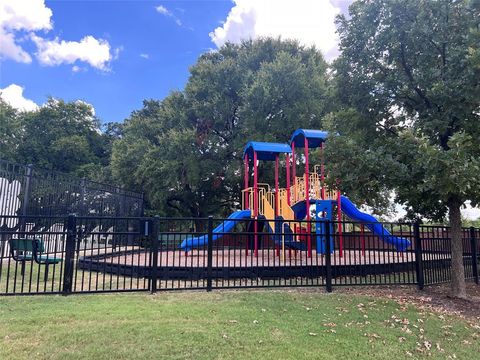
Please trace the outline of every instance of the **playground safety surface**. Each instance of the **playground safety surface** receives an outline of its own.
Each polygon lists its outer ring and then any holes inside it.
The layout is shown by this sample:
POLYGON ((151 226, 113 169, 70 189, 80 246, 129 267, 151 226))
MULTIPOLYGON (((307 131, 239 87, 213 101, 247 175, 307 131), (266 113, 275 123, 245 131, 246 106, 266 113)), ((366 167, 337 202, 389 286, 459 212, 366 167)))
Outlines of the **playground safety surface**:
MULTIPOLYGON (((247 256, 245 249, 226 249, 213 249, 211 266, 212 274, 215 278, 231 279, 236 278, 279 278, 302 277, 324 277, 326 270, 326 256, 313 250, 310 258, 305 251, 285 250, 284 255, 274 249, 259 250, 257 258, 250 249, 247 256)), ((331 254, 331 265, 333 276, 363 276, 375 274, 415 273, 415 255, 412 251, 401 253, 392 250, 384 251, 366 250, 364 255, 361 250, 344 250, 341 257, 338 250, 331 254)), ((77 260, 80 269, 140 277, 150 277, 152 269, 150 256, 149 252, 141 248, 130 248, 129 250, 101 253, 81 257, 77 260)), ((157 275, 159 279, 198 279, 207 277, 209 268, 207 250, 192 250, 187 255, 179 250, 162 251, 158 253, 157 264, 157 275)), ((448 262, 447 256, 436 254, 435 258, 428 258, 428 254, 424 254, 424 262, 430 266, 439 266, 448 262)))
MULTIPOLYGON (((325 265, 325 255, 312 250, 312 256, 308 257, 305 251, 286 250, 283 257, 281 249, 278 254, 275 249, 263 250, 258 250, 258 256, 255 258, 253 250, 249 250, 247 255, 245 250, 241 249, 221 249, 212 251, 212 266, 233 267, 246 266, 250 267, 261 266, 295 266, 304 265, 308 266, 325 265)), ((415 254, 412 252, 401 253, 392 251, 374 251, 366 250, 364 255, 360 250, 344 250, 341 257, 338 250, 331 254, 332 265, 358 265, 381 264, 392 264, 410 262, 415 262, 415 254)), ((207 250, 193 250, 186 254, 182 251, 167 251, 159 252, 158 257, 158 265, 172 267, 181 266, 196 267, 207 266, 207 250)), ((150 258, 150 253, 143 250, 133 250, 126 252, 106 254, 103 256, 104 261, 115 264, 126 265, 138 265, 149 264, 150 258)))

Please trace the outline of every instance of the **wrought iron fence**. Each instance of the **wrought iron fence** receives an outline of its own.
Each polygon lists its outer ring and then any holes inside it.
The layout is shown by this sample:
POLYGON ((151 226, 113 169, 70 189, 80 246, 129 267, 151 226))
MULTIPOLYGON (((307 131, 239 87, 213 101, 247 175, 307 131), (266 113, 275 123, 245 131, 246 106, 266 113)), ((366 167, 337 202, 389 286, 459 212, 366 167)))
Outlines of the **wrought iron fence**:
POLYGON ((127 190, 107 184, 103 184, 85 179, 79 179, 66 174, 38 168, 31 165, 25 166, 0 159, 0 215, 23 215, 64 216, 71 213, 75 213, 81 216, 143 216, 143 209, 144 205, 143 194, 127 190))
MULTIPOLYGON (((261 219, 179 219, 152 217, 12 216, 0 216, 0 224, 25 224, 14 227, 0 226, 0 295, 29 294, 146 291, 189 289, 209 290, 227 288, 277 287, 324 287, 329 291, 338 286, 391 285, 416 285, 420 288, 432 284, 451 281, 451 253, 449 228, 406 223, 382 223, 382 232, 372 232, 373 224, 349 222, 286 221, 261 219)), ((465 278, 478 282, 478 273, 480 229, 464 229, 464 260, 465 278)))

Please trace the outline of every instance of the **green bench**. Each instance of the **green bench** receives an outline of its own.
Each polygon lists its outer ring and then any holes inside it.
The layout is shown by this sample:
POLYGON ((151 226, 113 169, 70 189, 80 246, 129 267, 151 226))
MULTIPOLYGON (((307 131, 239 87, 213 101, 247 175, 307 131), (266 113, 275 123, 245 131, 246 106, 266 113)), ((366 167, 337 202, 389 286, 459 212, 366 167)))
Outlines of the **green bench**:
POLYGON ((10 239, 9 241, 11 257, 17 262, 21 262, 21 275, 24 276, 26 262, 35 261, 37 264, 45 266, 44 281, 47 281, 48 277, 48 271, 49 265, 57 264, 63 261, 63 259, 54 257, 48 254, 44 255, 45 251, 44 241, 37 239, 20 238, 18 239, 10 239))

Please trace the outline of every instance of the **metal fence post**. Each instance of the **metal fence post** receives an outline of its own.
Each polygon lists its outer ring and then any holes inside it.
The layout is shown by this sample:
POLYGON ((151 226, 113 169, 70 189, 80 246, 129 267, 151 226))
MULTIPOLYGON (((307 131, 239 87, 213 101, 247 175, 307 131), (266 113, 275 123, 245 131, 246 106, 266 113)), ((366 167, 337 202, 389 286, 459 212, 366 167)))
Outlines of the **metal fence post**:
POLYGON ((62 291, 63 295, 67 295, 72 292, 74 263, 75 252, 76 230, 76 215, 69 215, 67 219, 67 229, 65 251, 65 256, 63 280, 63 287, 62 291))
POLYGON ((155 216, 151 222, 150 234, 149 235, 151 250, 150 254, 151 264, 150 290, 153 295, 157 290, 158 268, 159 234, 159 223, 160 221, 158 216, 155 216))
POLYGON ((207 290, 208 292, 212 291, 212 277, 213 255, 213 217, 209 215, 208 220, 208 233, 207 254, 207 290))
POLYGON ((419 290, 424 290, 424 277, 423 260, 422 258, 423 254, 420 233, 420 225, 418 221, 413 224, 414 229, 414 233, 415 255, 415 262, 417 281, 417 285, 419 290))
POLYGON ((330 236, 331 236, 330 232, 330 228, 331 224, 329 220, 324 220, 325 230, 325 264, 326 286, 326 291, 330 293, 331 291, 332 293, 332 277, 331 256, 331 250, 332 252, 331 243, 330 236))
POLYGON ((471 247, 472 265, 472 269, 474 280, 477 285, 479 284, 478 261, 477 252, 477 241, 474 227, 471 227, 470 230, 471 247))

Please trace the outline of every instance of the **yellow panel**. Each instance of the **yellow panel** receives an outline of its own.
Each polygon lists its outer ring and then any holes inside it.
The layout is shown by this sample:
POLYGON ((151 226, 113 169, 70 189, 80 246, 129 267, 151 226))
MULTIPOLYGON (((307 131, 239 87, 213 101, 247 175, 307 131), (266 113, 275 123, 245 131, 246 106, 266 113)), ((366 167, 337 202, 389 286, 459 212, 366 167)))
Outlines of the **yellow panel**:
MULTIPOLYGON (((275 213, 272 201, 272 194, 274 197, 274 193, 268 192, 263 194, 262 195, 262 201, 261 201, 263 209, 262 215, 264 215, 267 220, 274 220, 275 218, 275 213)), ((269 221, 269 224, 272 230, 275 231, 275 221, 269 221)))

